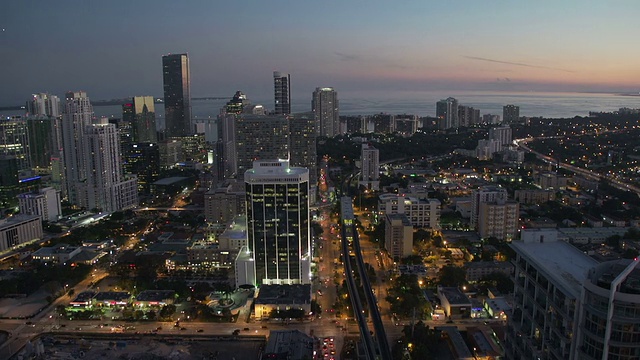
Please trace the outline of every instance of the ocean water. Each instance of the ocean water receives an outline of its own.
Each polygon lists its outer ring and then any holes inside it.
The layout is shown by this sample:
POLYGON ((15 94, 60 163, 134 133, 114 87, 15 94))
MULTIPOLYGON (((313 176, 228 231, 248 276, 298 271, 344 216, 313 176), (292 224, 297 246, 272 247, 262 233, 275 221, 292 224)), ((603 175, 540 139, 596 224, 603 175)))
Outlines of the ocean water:
MULTIPOLYGON (((640 108, 640 96, 600 93, 532 92, 445 91, 406 91, 388 92, 374 91, 367 93, 338 93, 340 115, 366 115, 379 113, 400 114, 414 114, 420 116, 435 116, 436 101, 449 97, 455 97, 461 105, 471 106, 480 110, 481 114, 494 114, 502 116, 502 107, 507 104, 520 105, 520 116, 559 118, 579 116, 587 116, 590 111, 615 111, 622 107, 640 108)), ((192 100, 192 114, 195 119, 215 118, 228 99, 218 100, 192 100)), ((96 116, 121 117, 121 106, 93 106, 96 116)), ((311 93, 308 98, 292 98, 292 113, 311 111, 311 93)), ((255 99, 248 95, 253 104, 263 104, 268 110, 273 109, 273 100, 269 98, 255 99)), ((156 114, 160 128, 164 126, 164 109, 162 104, 156 104, 156 114)), ((19 111, 0 115, 21 115, 19 111)))

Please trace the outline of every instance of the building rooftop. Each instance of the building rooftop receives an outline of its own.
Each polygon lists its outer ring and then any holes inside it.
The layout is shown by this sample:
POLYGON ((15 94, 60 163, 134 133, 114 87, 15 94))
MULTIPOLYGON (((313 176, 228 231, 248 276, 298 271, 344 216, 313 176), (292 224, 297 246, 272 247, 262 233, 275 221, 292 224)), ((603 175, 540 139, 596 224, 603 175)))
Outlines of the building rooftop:
POLYGON ((455 287, 438 287, 438 293, 445 297, 448 301, 450 305, 472 305, 469 299, 459 288, 455 287))
POLYGON ((0 229, 18 224, 26 221, 30 221, 36 219, 40 219, 40 215, 28 215, 22 214, 20 215, 16 215, 8 217, 4 219, 0 219, 0 229))
POLYGON ((161 301, 166 299, 171 298, 175 295, 175 290, 146 290, 137 295, 136 300, 141 301, 161 301))
POLYGON ((308 304, 311 300, 311 288, 310 284, 296 284, 292 285, 262 285, 259 290, 258 296, 255 301, 256 304, 308 304))
POLYGON ((621 274, 625 274, 621 279, 618 292, 637 295, 640 294, 640 269, 637 265, 640 260, 620 259, 619 260, 609 261, 599 265, 590 271, 588 278, 591 283, 605 289, 610 289, 612 284, 621 274), (633 268, 629 269, 627 268, 634 263, 633 268))
POLYGON ((96 294, 95 292, 91 291, 86 291, 79 293, 73 301, 74 302, 85 302, 90 300, 94 298, 96 294))
POLYGON ((405 214, 387 214, 386 216, 388 217, 389 221, 398 220, 402 221, 402 225, 407 226, 412 226, 412 224, 411 222, 405 214))
POLYGON ((580 295, 582 284, 586 277, 588 270, 597 265, 596 261, 580 251, 575 247, 563 241, 553 241, 541 243, 537 242, 512 241, 511 245, 516 251, 528 261, 534 264, 538 270, 544 273, 546 277, 551 279, 565 290, 565 293, 570 294, 576 298, 580 295))
POLYGON ((42 255, 63 254, 68 254, 76 250, 79 247, 68 245, 70 244, 60 244, 50 247, 43 247, 37 250, 32 254, 35 255, 42 255))
POLYGON ((98 292, 94 298, 97 301, 117 300, 115 301, 127 299, 132 295, 130 293, 126 292, 107 291, 107 292, 98 292))

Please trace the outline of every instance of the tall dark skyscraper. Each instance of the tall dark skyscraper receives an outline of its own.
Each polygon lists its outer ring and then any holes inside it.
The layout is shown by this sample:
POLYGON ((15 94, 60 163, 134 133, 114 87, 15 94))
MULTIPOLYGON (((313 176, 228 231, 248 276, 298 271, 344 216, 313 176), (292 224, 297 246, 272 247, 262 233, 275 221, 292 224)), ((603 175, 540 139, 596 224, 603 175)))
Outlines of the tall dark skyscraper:
POLYGON ((290 74, 284 74, 277 71, 274 71, 273 75, 274 77, 275 114, 279 115, 291 113, 291 99, 290 78, 290 74))
POLYGON ((181 137, 190 135, 193 131, 191 121, 190 75, 189 62, 187 54, 170 54, 162 57, 163 63, 164 107, 165 105, 165 131, 167 137, 181 137))

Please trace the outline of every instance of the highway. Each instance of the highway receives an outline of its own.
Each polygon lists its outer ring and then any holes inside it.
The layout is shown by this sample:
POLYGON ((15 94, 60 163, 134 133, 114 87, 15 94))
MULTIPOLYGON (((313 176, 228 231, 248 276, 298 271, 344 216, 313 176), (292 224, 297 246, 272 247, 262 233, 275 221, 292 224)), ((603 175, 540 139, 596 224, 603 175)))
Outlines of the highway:
POLYGON ((640 188, 637 187, 611 177, 608 177, 593 171, 561 162, 552 157, 536 151, 527 146, 527 143, 536 139, 534 138, 527 138, 523 139, 517 139, 513 141, 522 149, 537 156, 540 159, 549 163, 556 165, 560 168, 568 170, 592 180, 600 180, 604 179, 610 183, 615 188, 625 191, 631 191, 640 197, 640 188))

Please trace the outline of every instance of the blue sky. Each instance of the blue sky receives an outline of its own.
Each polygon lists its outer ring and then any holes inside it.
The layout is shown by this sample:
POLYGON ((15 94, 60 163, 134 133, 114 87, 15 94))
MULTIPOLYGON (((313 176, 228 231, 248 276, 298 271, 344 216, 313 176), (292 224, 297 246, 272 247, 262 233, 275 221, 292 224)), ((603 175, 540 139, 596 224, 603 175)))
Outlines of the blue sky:
POLYGON ((188 51, 191 63, 192 96, 231 96, 238 88, 253 97, 268 98, 272 90, 272 70, 291 72, 294 95, 311 93, 316 86, 333 86, 342 94, 365 94, 369 91, 437 90, 639 91, 640 77, 640 51, 636 38, 640 31, 640 2, 636 1, 349 1, 177 1, 152 0, 70 1, 3 0, 0 5, 0 105, 20 104, 34 92, 47 91, 61 95, 66 90, 86 90, 93 99, 162 94, 161 55, 188 51))

